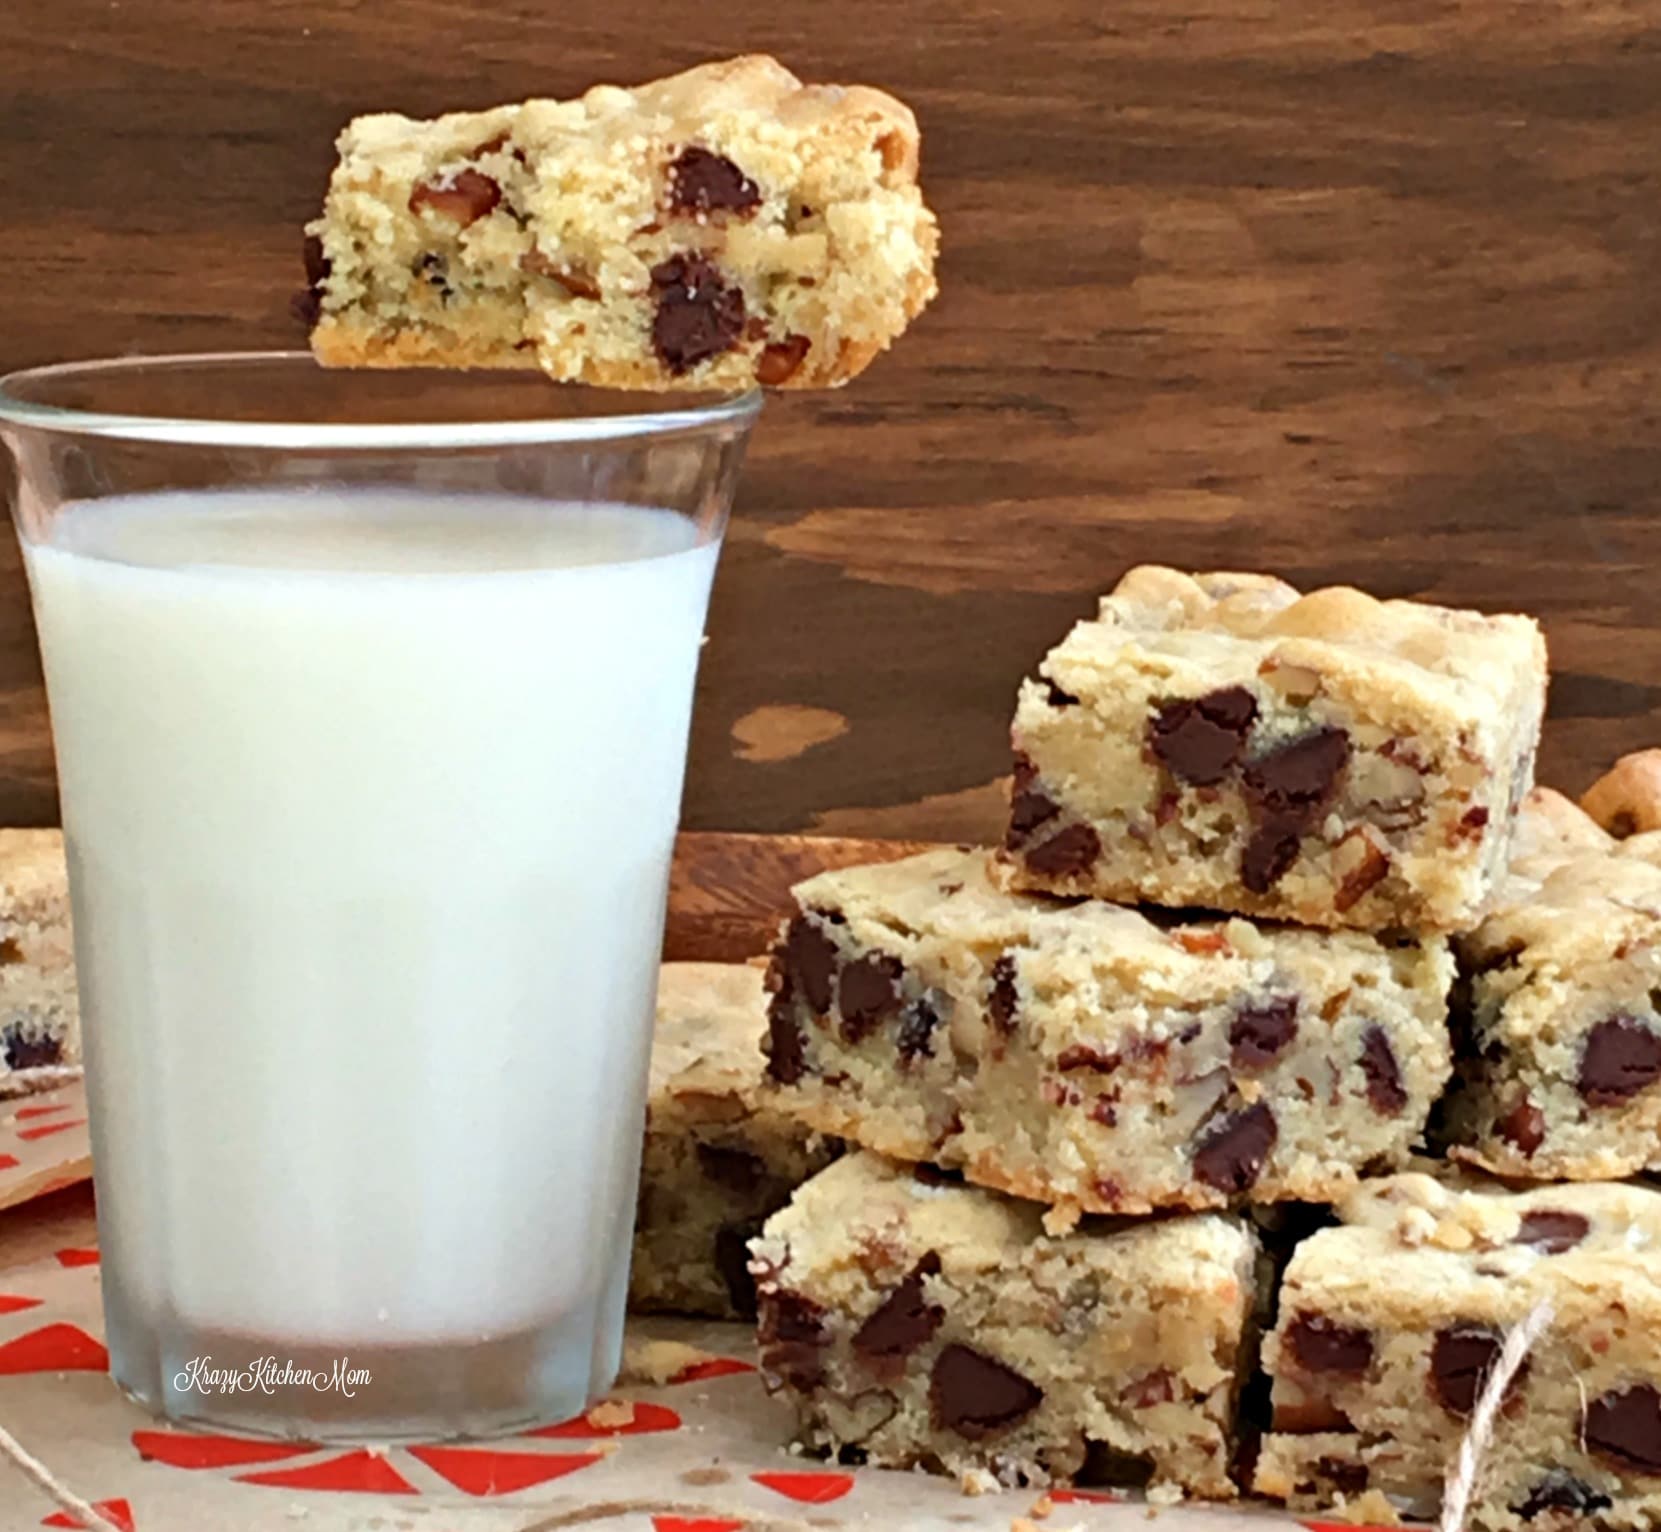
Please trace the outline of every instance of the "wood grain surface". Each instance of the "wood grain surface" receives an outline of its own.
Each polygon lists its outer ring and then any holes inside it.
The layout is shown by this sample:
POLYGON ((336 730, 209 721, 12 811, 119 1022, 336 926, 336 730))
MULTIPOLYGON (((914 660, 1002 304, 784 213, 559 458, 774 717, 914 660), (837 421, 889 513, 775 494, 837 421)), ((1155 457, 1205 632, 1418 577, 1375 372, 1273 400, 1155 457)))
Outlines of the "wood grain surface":
MULTIPOLYGON (((0 57, 0 154, 9 283, 0 365, 119 351, 286 344, 299 225, 315 206, 339 123, 371 107, 425 113, 651 75, 724 53, 768 48, 809 76, 881 82, 913 102, 925 128, 924 182, 944 222, 943 296, 897 351, 843 393, 773 401, 756 438, 712 613, 686 801, 689 827, 960 838, 995 832, 1012 687, 1045 648, 1132 561, 1270 568, 1302 581, 1347 579, 1382 592, 1542 613, 1558 666, 1544 766, 1548 780, 1577 791, 1615 751, 1661 738, 1658 368, 1661 348, 1661 16, 1653 0, 1130 0, 845 0, 827 4, 457 0, 7 0, 0 57)), ((10 547, 0 558, 0 821, 45 821, 54 814, 49 748, 23 590, 10 547)))

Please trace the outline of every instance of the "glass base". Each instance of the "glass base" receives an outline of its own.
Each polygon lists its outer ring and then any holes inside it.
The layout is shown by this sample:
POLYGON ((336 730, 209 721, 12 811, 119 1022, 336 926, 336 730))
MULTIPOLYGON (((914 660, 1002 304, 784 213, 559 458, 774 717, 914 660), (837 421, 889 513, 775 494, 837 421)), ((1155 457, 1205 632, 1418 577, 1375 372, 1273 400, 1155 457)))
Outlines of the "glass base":
POLYGON ((111 1377, 138 1404, 172 1422, 280 1439, 325 1442, 416 1443, 500 1436, 567 1420, 597 1401, 616 1379, 621 1353, 621 1316, 601 1315, 597 1304, 548 1325, 486 1340, 376 1345, 310 1344, 174 1325, 151 1346, 131 1336, 110 1335, 111 1377))

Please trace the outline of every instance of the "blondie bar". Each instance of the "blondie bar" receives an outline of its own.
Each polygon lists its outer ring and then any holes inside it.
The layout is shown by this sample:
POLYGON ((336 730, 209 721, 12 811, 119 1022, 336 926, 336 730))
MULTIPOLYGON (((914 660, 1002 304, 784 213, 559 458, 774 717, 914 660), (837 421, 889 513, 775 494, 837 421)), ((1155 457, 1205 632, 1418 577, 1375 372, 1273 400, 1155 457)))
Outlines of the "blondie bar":
POLYGON ((1293 1257, 1280 1294, 1278 1323, 1263 1352, 1273 1383, 1274 1430, 1265 1438, 1254 1478, 1257 1491, 1310 1506, 1380 1492, 1409 1514, 1435 1514, 1443 1482, 1508 1330, 1545 1299, 1553 1315, 1507 1390, 1483 1459, 1468 1525, 1475 1532, 1635 1532, 1661 1525, 1661 1195, 1631 1186, 1592 1184, 1514 1192, 1458 1190, 1419 1174, 1365 1184, 1340 1210, 1344 1223, 1306 1239, 1293 1257))
POLYGON ((63 837, 58 830, 0 829, 0 1097, 61 1081, 67 1072, 79 1066, 81 1056, 79 1014, 63 837))
POLYGON ((1220 1499, 1234 1495, 1229 1467, 1238 1377, 1250 1365, 1248 1320, 1253 1308, 1255 1240, 1241 1220, 1206 1214, 1048 1237, 1034 1206, 862 1153, 850 1155, 805 1185, 752 1246, 760 1300, 761 1361, 770 1385, 791 1396, 806 1446, 847 1451, 874 1464, 959 1473, 979 1469, 1011 1484, 1122 1476, 1220 1499))
POLYGON ((625 388, 821 387, 846 382, 891 343, 933 295, 937 227, 918 190, 919 133, 910 109, 870 87, 807 86, 770 57, 752 56, 707 65, 632 89, 601 85, 570 101, 538 100, 422 122, 387 114, 359 118, 345 128, 323 215, 307 228, 313 351, 327 365, 346 366, 540 367, 555 378, 625 388))
POLYGON ((1462 972, 1455 1003, 1457 1075, 1439 1125, 1454 1157, 1504 1175, 1532 1179, 1610 1179, 1661 1165, 1661 832, 1640 833, 1618 843, 1569 801, 1544 789, 1525 799, 1510 872, 1488 917, 1456 944, 1462 972))
POLYGON ((1530 787, 1545 695, 1546 651, 1536 623, 1523 616, 1487 616, 1330 587, 1304 595, 1279 579, 1253 574, 1188 574, 1152 566, 1133 569, 1101 603, 1098 618, 1079 623, 1021 687, 1012 733, 1016 770, 1003 868, 1012 885, 1029 889, 1258 914, 1311 925, 1448 931, 1473 924, 1504 868, 1516 804, 1530 787))
POLYGON ((747 1242, 799 1184, 832 1160, 841 1147, 786 1118, 762 1099, 761 1038, 767 1023, 761 970, 734 964, 669 963, 661 969, 631 1276, 630 1303, 634 1309, 734 1318, 754 1316, 754 1291, 747 1267, 747 1242))
POLYGON ((1135 910, 1094 902, 1070 905, 1000 890, 990 878, 986 853, 944 849, 893 863, 831 871, 796 886, 798 913, 783 932, 770 972, 769 1072, 781 1106, 816 1127, 896 1158, 962 1167, 970 1181, 1037 1200, 1108 1213, 1224 1206, 1236 1198, 1331 1200, 1363 1171, 1405 1162, 1451 1069, 1445 1000, 1454 968, 1445 940, 1257 927, 1245 919, 1157 921, 1135 910))

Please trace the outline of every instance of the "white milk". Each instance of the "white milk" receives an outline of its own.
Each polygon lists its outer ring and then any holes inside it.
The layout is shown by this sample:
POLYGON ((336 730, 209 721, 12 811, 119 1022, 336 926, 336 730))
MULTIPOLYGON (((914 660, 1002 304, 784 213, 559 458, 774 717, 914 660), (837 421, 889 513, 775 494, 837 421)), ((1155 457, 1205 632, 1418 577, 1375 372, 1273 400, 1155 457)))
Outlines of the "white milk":
POLYGON ((73 873, 106 1270, 136 1322, 300 1340, 401 1343, 484 1338, 551 1322, 619 1280, 632 1214, 645 1053, 697 655, 717 549, 670 512, 391 493, 272 492, 140 496, 71 505, 27 556, 48 679, 73 873))

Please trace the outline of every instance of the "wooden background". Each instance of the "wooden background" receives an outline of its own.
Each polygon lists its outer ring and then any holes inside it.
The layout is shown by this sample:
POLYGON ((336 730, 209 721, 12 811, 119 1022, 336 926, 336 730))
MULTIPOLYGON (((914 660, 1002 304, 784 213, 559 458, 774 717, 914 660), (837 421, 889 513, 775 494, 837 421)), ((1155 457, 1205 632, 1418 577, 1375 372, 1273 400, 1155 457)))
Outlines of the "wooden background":
MULTIPOLYGON (((1617 750, 1661 739, 1661 436, 1661 5, 1655 0, 1003 0, 612 0, 5 0, 0 25, 0 205, 7 272, 0 366, 119 351, 290 344, 297 227, 315 208, 338 124, 361 109, 433 111, 644 77, 738 50, 771 49, 807 76, 880 82, 913 102, 925 127, 924 182, 944 224, 943 296, 895 353, 842 394, 772 402, 757 437, 714 604, 685 810, 689 827, 968 838, 996 831, 1011 692, 1020 675, 1132 561, 1257 568, 1544 615, 1558 664, 1544 774, 1576 790, 1617 750)), ((54 815, 49 748, 23 589, 9 542, 0 558, 0 821, 40 822, 54 815)))

